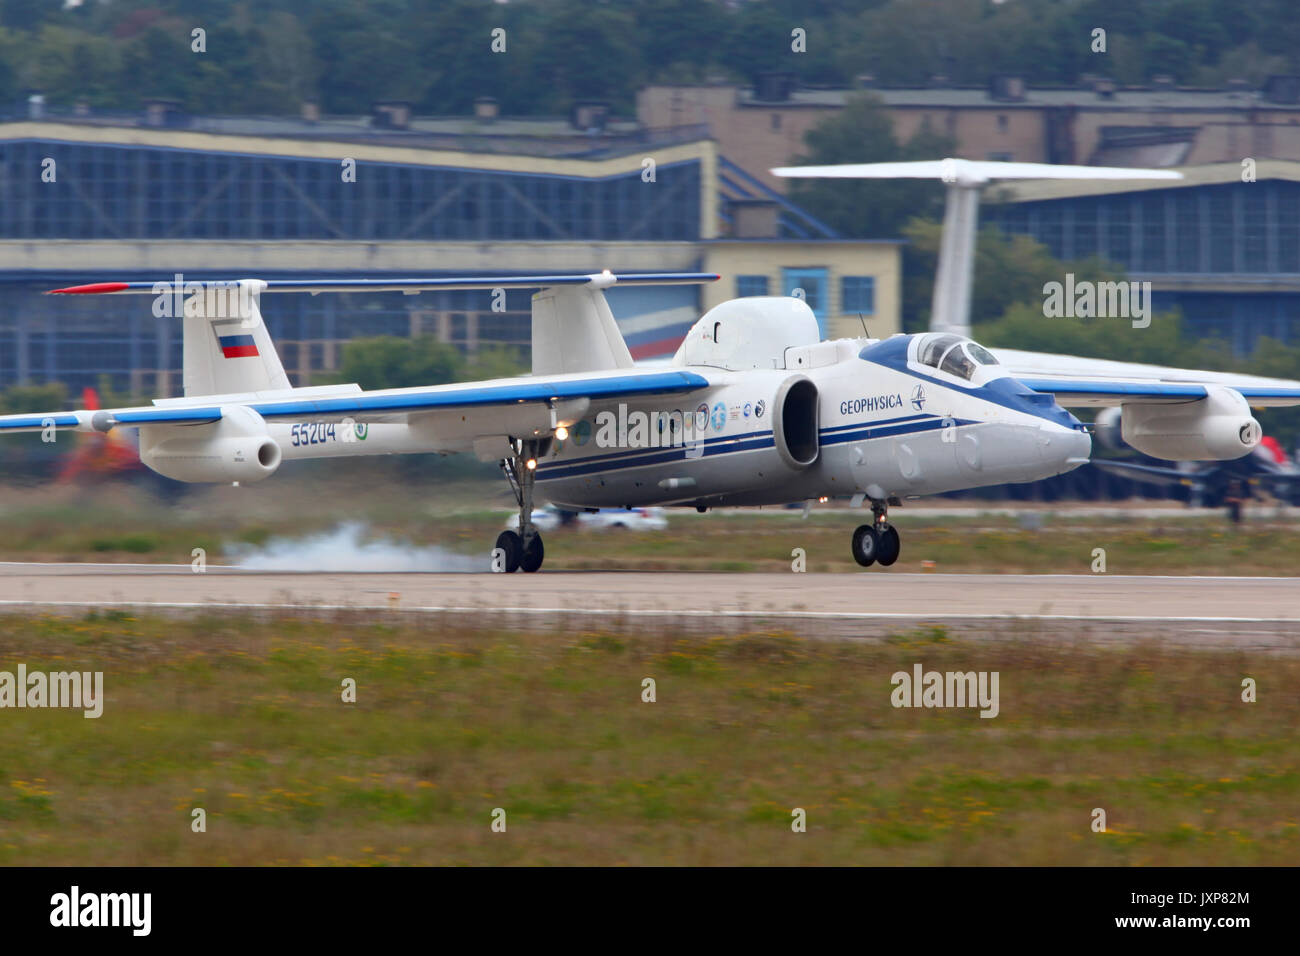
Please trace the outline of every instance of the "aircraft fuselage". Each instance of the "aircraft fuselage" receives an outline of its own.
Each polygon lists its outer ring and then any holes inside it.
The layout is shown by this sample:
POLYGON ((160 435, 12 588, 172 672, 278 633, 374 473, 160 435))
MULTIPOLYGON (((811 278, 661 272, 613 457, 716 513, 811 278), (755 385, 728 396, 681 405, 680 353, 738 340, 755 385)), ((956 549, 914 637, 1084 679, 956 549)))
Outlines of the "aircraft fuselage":
POLYGON ((696 403, 689 394, 675 401, 595 406, 537 466, 538 492, 561 506, 579 508, 661 505, 772 505, 827 496, 867 495, 877 498, 937 493, 999 483, 1033 481, 1070 470, 1087 460, 1092 442, 1078 421, 1050 400, 1003 375, 965 384, 912 369, 906 360, 907 336, 863 346, 859 339, 824 343, 832 360, 814 368, 731 371, 691 365, 688 370, 711 381, 696 403), (805 383, 802 396, 791 397, 791 380, 805 383))

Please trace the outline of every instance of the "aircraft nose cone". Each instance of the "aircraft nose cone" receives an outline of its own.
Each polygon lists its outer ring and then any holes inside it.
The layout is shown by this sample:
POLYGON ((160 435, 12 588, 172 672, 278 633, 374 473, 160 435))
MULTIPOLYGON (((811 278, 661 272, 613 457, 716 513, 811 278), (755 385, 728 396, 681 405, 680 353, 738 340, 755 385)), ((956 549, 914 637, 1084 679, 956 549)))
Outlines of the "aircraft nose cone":
POLYGON ((1045 464, 1056 466, 1056 474, 1072 470, 1089 461, 1091 450, 1091 438, 1086 431, 1055 425, 1045 425, 1039 429, 1038 441, 1040 454, 1045 464))

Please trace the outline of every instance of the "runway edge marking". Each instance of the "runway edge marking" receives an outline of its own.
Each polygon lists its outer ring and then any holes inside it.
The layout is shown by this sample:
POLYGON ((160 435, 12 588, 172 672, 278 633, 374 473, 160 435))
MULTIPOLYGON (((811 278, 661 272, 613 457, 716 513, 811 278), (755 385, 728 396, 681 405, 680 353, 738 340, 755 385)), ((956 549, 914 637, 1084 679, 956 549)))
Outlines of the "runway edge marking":
POLYGON ((452 605, 410 606, 379 604, 338 604, 234 602, 44 601, 0 600, 0 609, 14 610, 48 608, 137 608, 183 610, 203 610, 382 611, 412 613, 453 613, 606 616, 613 614, 636 617, 681 618, 757 618, 847 620, 972 621, 995 620, 1080 621, 1149 623, 1280 624, 1300 625, 1300 617, 1248 617, 1121 615, 982 613, 941 612, 937 613, 727 610, 691 610, 612 608, 494 607, 452 605))

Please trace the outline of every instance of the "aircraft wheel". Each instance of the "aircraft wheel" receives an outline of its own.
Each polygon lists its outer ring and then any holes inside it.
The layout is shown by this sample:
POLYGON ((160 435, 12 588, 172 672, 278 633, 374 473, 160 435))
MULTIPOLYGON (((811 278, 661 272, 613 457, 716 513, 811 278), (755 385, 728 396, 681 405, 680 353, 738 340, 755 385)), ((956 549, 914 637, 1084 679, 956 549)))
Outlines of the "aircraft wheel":
POLYGON ((895 563, 900 555, 901 543, 899 534, 895 527, 890 524, 878 530, 879 546, 877 561, 883 566, 889 566, 895 563))
POLYGON ((879 536, 872 525, 862 525, 857 528, 853 534, 852 541, 852 551, 855 562, 864 567, 870 566, 876 561, 880 546, 879 536))
POLYGON ((522 542, 517 532, 510 530, 505 530, 497 538, 495 548, 503 552, 504 556, 504 572, 513 573, 519 568, 524 555, 522 542))
POLYGON ((526 573, 536 572, 542 565, 544 558, 544 547, 540 533, 535 533, 527 546, 523 548, 519 566, 526 573))

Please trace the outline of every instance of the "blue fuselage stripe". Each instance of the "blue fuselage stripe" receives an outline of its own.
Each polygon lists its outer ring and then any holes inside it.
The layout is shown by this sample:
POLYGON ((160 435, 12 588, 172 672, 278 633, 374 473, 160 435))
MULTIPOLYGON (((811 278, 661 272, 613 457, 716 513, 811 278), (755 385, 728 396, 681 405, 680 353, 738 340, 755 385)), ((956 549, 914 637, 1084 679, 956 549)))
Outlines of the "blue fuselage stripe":
MULTIPOLYGON (((670 462, 775 448, 775 439, 770 431, 731 436, 721 436, 703 440, 702 453, 692 458, 686 454, 689 446, 627 451, 569 462, 539 463, 537 470, 537 481, 557 480, 599 473, 608 473, 670 462)), ((934 431, 951 424, 957 427, 979 424, 971 420, 947 420, 933 416, 909 416, 901 419, 891 419, 868 423, 855 423, 821 429, 819 433, 820 443, 824 446, 934 431)))

